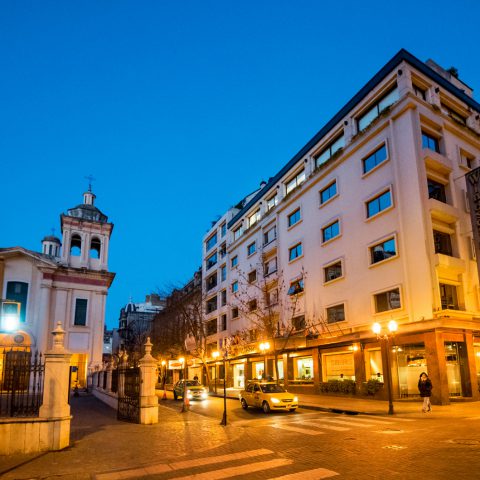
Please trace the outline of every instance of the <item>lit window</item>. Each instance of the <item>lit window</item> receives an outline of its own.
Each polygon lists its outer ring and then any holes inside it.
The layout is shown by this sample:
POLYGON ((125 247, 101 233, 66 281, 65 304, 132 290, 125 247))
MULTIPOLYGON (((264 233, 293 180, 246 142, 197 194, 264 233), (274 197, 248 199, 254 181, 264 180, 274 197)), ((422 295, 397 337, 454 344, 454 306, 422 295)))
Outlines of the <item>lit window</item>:
POLYGON ((304 169, 302 169, 302 170, 286 183, 286 194, 288 194, 300 185, 306 180, 306 178, 304 169))
POLYGON ((250 228, 256 224, 260 219, 260 210, 258 210, 248 217, 248 227, 250 228))
POLYGON ((302 256, 302 243, 299 243, 289 249, 289 261, 292 261, 301 256, 302 256))
POLYGON ((314 157, 315 159, 315 164, 317 168, 326 162, 338 151, 343 148, 345 144, 343 132, 342 135, 338 137, 325 147, 318 155, 314 157))
POLYGON ((231 260, 231 268, 233 268, 237 266, 238 264, 238 256, 234 256, 231 260))
POLYGON ((395 238, 391 238, 382 242, 370 247, 370 252, 371 264, 377 263, 397 255, 396 247, 395 238))
POLYGON ((398 91, 396 86, 391 90, 378 101, 374 103, 372 107, 357 119, 358 127, 358 131, 362 131, 374 120, 387 108, 393 104, 398 100, 398 91))
POLYGON ((326 309, 327 317, 327 323, 330 324, 339 322, 345 320, 345 315, 344 304, 340 304, 328 308, 326 309))
POLYGON ((324 243, 336 237, 340 234, 339 223, 337 219, 336 221, 327 226, 323 228, 322 229, 322 242, 324 243))
POLYGON ((427 149, 429 149, 438 153, 440 153, 439 142, 438 138, 435 137, 426 132, 422 131, 422 148, 427 149))
POLYGON ((370 218, 376 215, 382 211, 388 208, 392 205, 391 195, 391 191, 387 189, 387 191, 377 196, 371 200, 366 203, 367 209, 367 218, 370 218))
POLYGON ((300 208, 298 208, 292 213, 288 215, 288 227, 290 227, 294 225, 300 221, 301 217, 300 208))
POLYGON ((253 242, 247 246, 247 255, 249 256, 256 252, 256 244, 257 243, 253 242))
POLYGON ((324 268, 324 279, 325 283, 336 279, 342 277, 343 273, 342 270, 342 262, 338 261, 324 268))
POLYGON ((440 290, 442 309, 449 309, 458 310, 459 308, 458 304, 457 291, 457 287, 453 285, 447 284, 439 284, 440 290))
POLYGON ((400 294, 399 287, 391 290, 374 295, 375 305, 375 312, 379 313, 390 310, 398 309, 401 308, 400 294))
POLYGON ((327 187, 320 191, 320 204, 324 204, 325 203, 330 199, 334 197, 337 193, 337 185, 336 180, 329 185, 327 187))
POLYGON ((363 166, 363 172, 364 174, 368 172, 386 160, 387 156, 387 152, 385 143, 383 145, 371 154, 366 158, 362 160, 363 166))
POLYGON ((16 302, 18 302, 21 304, 20 309, 20 316, 19 321, 23 323, 26 321, 27 306, 28 290, 28 283, 22 282, 12 281, 8 281, 6 289, 6 299, 16 302))

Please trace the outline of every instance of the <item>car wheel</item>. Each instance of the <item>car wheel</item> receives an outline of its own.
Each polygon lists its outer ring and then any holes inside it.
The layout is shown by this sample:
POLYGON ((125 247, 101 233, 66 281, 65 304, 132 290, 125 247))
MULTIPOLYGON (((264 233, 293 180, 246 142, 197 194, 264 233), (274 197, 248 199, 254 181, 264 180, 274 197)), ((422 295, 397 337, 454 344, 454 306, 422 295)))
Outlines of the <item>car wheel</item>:
POLYGON ((177 400, 178 397, 176 392, 175 391, 173 392, 174 400, 177 400))
POLYGON ((245 399, 241 399, 241 404, 242 408, 246 410, 248 409, 248 405, 245 399))
POLYGON ((271 410, 269 405, 267 401, 264 401, 262 405, 263 412, 267 414, 267 413, 271 412, 269 411, 271 410))

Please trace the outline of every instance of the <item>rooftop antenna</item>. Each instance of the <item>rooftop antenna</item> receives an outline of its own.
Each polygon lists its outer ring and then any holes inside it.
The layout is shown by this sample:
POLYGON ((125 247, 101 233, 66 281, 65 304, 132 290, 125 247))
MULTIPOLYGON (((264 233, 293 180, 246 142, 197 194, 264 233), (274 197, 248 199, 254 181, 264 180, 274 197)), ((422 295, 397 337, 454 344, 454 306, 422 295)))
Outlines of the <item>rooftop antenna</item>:
POLYGON ((83 177, 89 181, 88 191, 91 192, 92 192, 92 181, 96 180, 93 176, 92 174, 89 175, 85 177, 83 177))

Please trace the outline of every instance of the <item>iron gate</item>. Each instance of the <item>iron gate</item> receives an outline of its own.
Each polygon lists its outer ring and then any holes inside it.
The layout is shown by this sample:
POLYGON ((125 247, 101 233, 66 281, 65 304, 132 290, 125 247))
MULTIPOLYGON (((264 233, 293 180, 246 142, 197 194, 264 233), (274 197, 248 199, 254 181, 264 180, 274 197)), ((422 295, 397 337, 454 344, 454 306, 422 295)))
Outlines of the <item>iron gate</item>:
POLYGON ((135 423, 139 423, 140 419, 140 369, 138 366, 120 365, 117 370, 118 378, 118 405, 117 418, 120 420, 127 421, 135 423))
POLYGON ((35 353, 35 356, 28 350, 0 350, 0 417, 25 417, 38 416, 39 411, 43 398, 44 370, 44 363, 41 354, 35 353))

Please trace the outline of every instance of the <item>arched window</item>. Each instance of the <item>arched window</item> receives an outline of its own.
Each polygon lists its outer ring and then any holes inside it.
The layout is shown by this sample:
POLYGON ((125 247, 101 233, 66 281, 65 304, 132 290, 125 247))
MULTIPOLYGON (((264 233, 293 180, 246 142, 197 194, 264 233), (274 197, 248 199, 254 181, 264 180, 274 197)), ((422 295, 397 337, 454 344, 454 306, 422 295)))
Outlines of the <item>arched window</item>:
POLYGON ((73 256, 79 256, 81 255, 81 251, 82 241, 80 235, 76 234, 73 234, 71 240, 70 255, 73 256))
POLYGON ((91 241, 90 250, 90 258, 100 259, 101 246, 101 242, 98 238, 94 237, 91 241))

